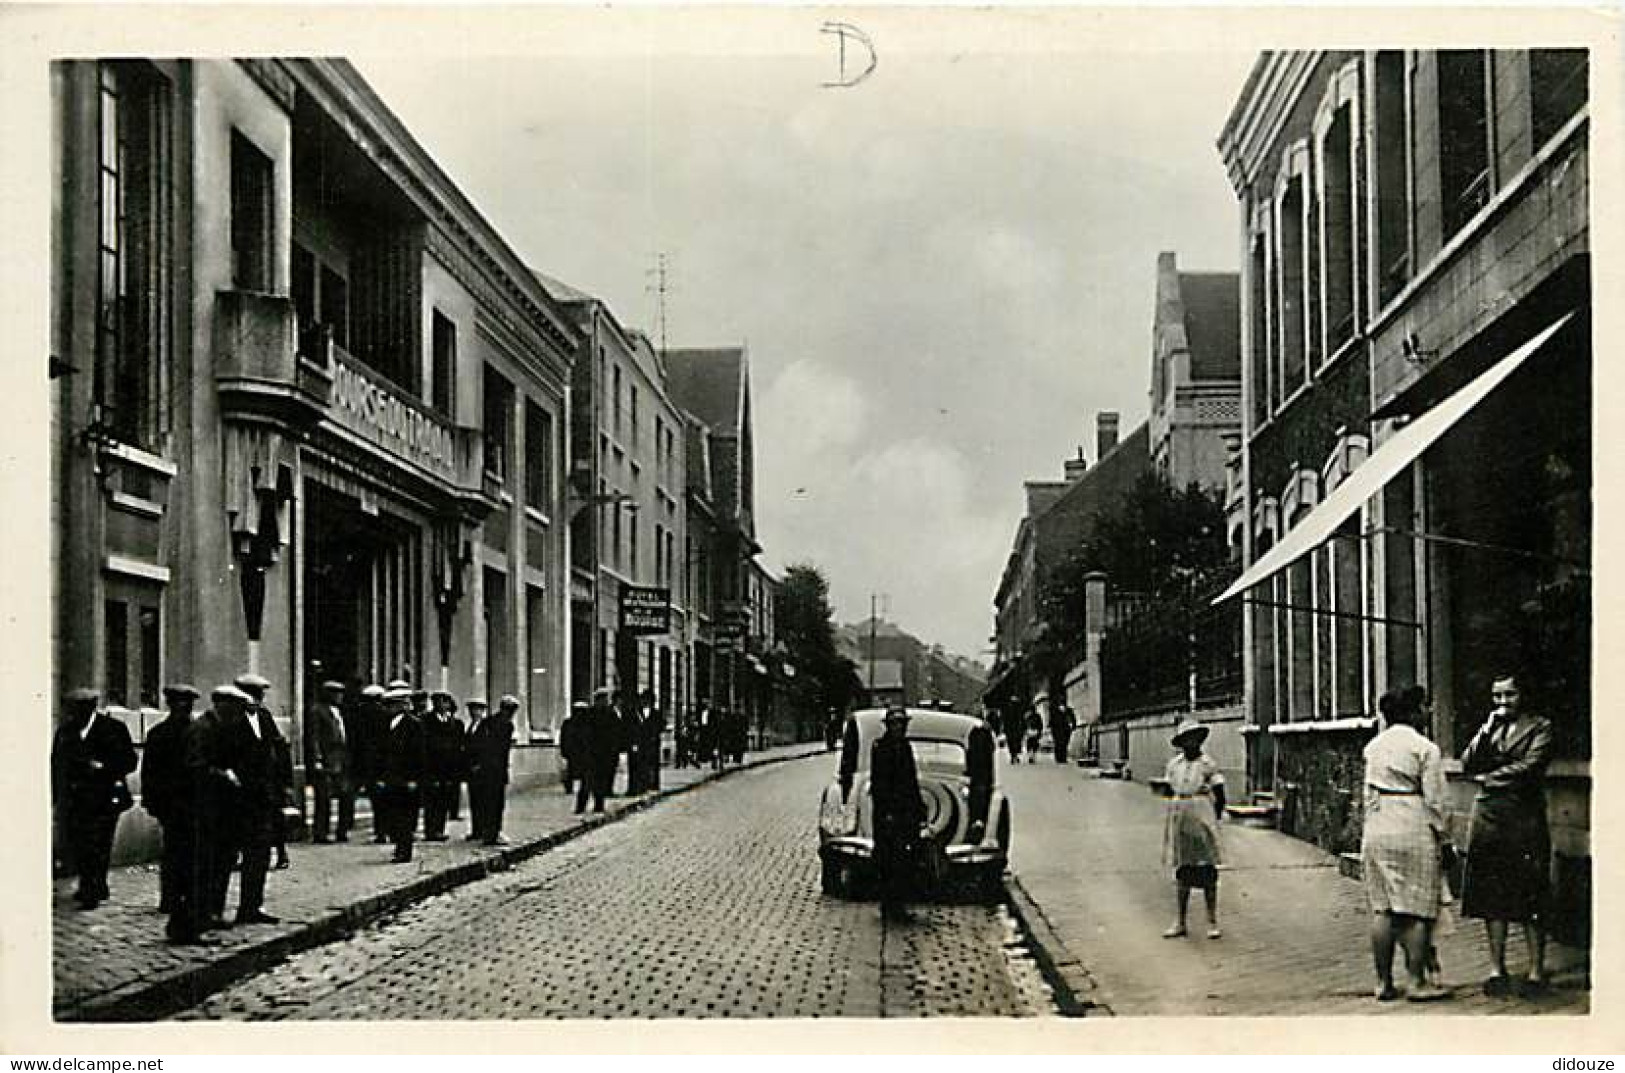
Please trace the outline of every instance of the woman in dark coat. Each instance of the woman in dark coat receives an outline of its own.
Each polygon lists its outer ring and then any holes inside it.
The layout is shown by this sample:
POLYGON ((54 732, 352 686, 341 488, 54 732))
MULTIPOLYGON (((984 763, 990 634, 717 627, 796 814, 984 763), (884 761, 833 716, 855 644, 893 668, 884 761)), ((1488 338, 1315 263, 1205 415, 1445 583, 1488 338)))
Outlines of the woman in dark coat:
POLYGON ((1493 711, 1462 753, 1463 772, 1477 777, 1479 788, 1473 809, 1461 911, 1463 916, 1484 919, 1495 974, 1485 984, 1486 994, 1505 994, 1514 989, 1506 968, 1506 944, 1509 921, 1523 922, 1531 960, 1524 986, 1540 989, 1546 986, 1543 925, 1547 899, 1550 846, 1543 781, 1553 742, 1550 721, 1520 710, 1516 678, 1509 675, 1495 679, 1492 686, 1493 711))

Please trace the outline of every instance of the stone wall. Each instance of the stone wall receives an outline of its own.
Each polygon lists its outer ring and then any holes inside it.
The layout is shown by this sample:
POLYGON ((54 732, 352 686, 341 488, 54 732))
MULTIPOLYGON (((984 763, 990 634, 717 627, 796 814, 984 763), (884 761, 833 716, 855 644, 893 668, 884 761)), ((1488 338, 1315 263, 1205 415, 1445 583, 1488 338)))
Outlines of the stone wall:
POLYGON ((1281 829, 1336 853, 1359 849, 1364 768, 1362 749, 1371 736, 1370 730, 1351 729, 1280 734, 1276 738, 1276 796, 1282 807, 1281 829))

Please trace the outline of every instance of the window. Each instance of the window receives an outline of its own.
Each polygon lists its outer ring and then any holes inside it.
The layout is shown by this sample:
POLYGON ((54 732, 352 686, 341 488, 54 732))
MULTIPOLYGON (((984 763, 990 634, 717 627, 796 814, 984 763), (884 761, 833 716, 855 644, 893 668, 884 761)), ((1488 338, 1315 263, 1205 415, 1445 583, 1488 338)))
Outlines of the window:
POLYGON ((164 432, 165 384, 170 336, 169 248, 170 206, 169 86, 149 64, 110 61, 99 66, 99 140, 98 313, 95 395, 103 421, 118 439, 155 451, 164 432))
POLYGON ((272 161, 248 138, 234 129, 232 133, 230 155, 230 234, 233 284, 238 290, 258 292, 271 291, 272 233, 274 194, 272 161))
POLYGON ((1445 239, 1457 232, 1488 202, 1491 192, 1490 154, 1486 89, 1486 54, 1479 50, 1441 50, 1438 54, 1439 163, 1445 239))
POLYGON ((1584 49, 1533 49, 1530 54, 1530 69, 1534 144, 1537 151, 1587 102, 1588 52, 1584 49))
POLYGON ((455 413, 455 384, 457 364, 457 332, 455 323, 439 311, 434 310, 432 320, 431 404, 435 410, 451 419, 455 413))
POLYGON ((612 518, 612 525, 614 556, 614 564, 617 570, 623 570, 625 566, 622 520, 623 511, 619 500, 608 503, 612 518))
POLYGON ((1249 340, 1252 380, 1253 423, 1255 427, 1262 424, 1269 416, 1271 404, 1272 379, 1270 375, 1270 365, 1267 298, 1268 292, 1268 269, 1265 237, 1260 234, 1253 236, 1249 266, 1250 298, 1249 321, 1249 340))
POLYGON ((637 387, 634 383, 630 388, 630 403, 629 414, 630 424, 629 437, 632 450, 637 451, 639 443, 639 392, 637 387))
POLYGON ((318 323, 317 306, 317 262, 313 253, 296 241, 291 247, 291 295, 295 310, 303 353, 303 342, 305 335, 318 323))
POLYGON ((1324 297, 1325 353, 1329 357, 1353 337, 1355 321, 1355 273, 1353 155, 1351 109, 1346 105, 1337 109, 1322 144, 1322 262, 1324 297))
POLYGON ((291 289, 299 330, 300 354, 325 361, 325 351, 320 349, 320 338, 315 332, 324 327, 330 334, 333 343, 342 348, 348 348, 350 318, 348 281, 342 273, 322 261, 300 243, 294 242, 291 251, 291 289))
POLYGON ((660 586, 665 585, 664 540, 664 527, 657 522, 654 527, 655 573, 655 585, 660 586))
POLYGON ((629 519, 627 524, 629 544, 629 557, 628 572, 634 579, 638 578, 640 573, 639 534, 638 517, 634 512, 629 519))
POLYGON ((1384 305, 1401 291, 1411 274, 1410 239, 1410 198, 1407 162, 1407 153, 1411 138, 1406 93, 1406 57, 1404 51, 1378 51, 1375 62, 1374 155, 1374 224, 1375 270, 1378 305, 1384 305))
POLYGON ((350 317, 348 283, 345 277, 325 264, 321 267, 320 320, 331 330, 333 342, 341 348, 349 348, 349 327, 350 317))
POLYGON ((526 472, 527 504, 544 513, 549 513, 552 496, 553 426, 551 413, 527 398, 526 405, 526 472))
POLYGON ((622 389, 622 374, 618 365, 614 368, 613 379, 614 431, 617 439, 623 439, 623 412, 622 389))
POLYGON ((500 482, 507 478, 511 436, 512 386, 488 364, 484 370, 484 471, 500 482))
POLYGON ((1280 401, 1284 401, 1298 385, 1307 382, 1309 366, 1305 342, 1304 293, 1303 179, 1301 174, 1290 179, 1280 200, 1279 223, 1278 293, 1280 354, 1276 373, 1281 385, 1277 394, 1280 401))
POLYGON ((128 708, 158 706, 161 684, 161 639, 160 592, 156 587, 116 582, 110 584, 104 607, 104 700, 110 705, 128 708))

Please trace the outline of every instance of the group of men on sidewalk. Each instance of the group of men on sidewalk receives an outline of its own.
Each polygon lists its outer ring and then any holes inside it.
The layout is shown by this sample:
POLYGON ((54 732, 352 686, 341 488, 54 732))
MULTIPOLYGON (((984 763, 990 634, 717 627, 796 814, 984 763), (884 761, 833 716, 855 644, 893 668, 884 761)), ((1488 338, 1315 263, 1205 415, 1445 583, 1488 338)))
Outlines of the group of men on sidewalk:
POLYGON ((661 754, 665 720, 650 691, 643 692, 635 705, 624 711, 606 686, 594 692, 592 703, 576 702, 559 730, 559 746, 564 765, 564 788, 576 794, 575 813, 583 814, 590 799, 595 813, 604 812, 606 799, 611 796, 621 753, 627 754, 626 792, 629 796, 660 790, 661 754))
MULTIPOLYGON (((200 692, 189 684, 173 684, 162 690, 169 715, 148 732, 140 761, 142 804, 162 826, 161 911, 168 913, 167 935, 172 943, 206 943, 205 932, 238 924, 278 923, 264 908, 266 879, 275 849, 278 867, 286 867, 284 810, 296 812, 292 751, 265 702, 272 683, 257 674, 246 674, 210 692, 210 708, 193 716, 200 692), (241 872, 235 921, 224 918, 230 874, 241 872)), ((304 735, 305 776, 314 793, 313 842, 346 841, 354 823, 356 794, 364 791, 372 801, 374 841, 393 843, 395 861, 410 861, 421 810, 426 841, 446 841, 446 820, 459 818, 462 782, 469 784, 470 839, 500 845, 516 699, 505 695, 492 715, 482 699, 467 702, 471 722, 465 727, 450 693, 425 691, 398 680, 364 688, 355 705, 346 705, 344 683, 325 681, 306 717, 304 735)), ((126 779, 137 767, 137 754, 124 723, 100 711, 100 696, 83 688, 66 697, 67 715, 52 741, 52 787, 63 842, 78 876, 75 903, 88 911, 108 899, 107 873, 118 818, 135 803, 126 779)))

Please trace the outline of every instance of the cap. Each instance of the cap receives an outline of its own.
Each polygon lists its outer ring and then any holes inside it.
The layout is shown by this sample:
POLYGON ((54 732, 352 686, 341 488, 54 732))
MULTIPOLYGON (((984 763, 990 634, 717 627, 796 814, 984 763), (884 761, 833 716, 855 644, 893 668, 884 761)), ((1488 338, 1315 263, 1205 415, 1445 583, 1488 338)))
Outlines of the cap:
POLYGON ((252 673, 246 673, 237 677, 233 683, 237 688, 247 691, 258 690, 262 691, 271 688, 271 682, 262 676, 252 673))
POLYGON ((385 691, 384 687, 377 684, 369 684, 361 690, 361 697, 377 699, 385 696, 385 691))
POLYGON ((65 698, 67 702, 77 704, 97 704, 100 700, 100 692, 92 688, 78 688, 69 692, 65 698))
POLYGON ((200 695, 199 691, 192 685, 184 683, 178 683, 165 686, 162 691, 166 700, 196 700, 200 695))
POLYGON ((253 698, 241 689, 234 685, 222 685, 211 691, 211 700, 215 705, 223 702, 236 703, 247 705, 253 703, 253 698))
POLYGON ((428 695, 434 699, 455 700, 453 694, 445 690, 434 690, 428 695))
POLYGON ((518 698, 512 695, 503 695, 499 702, 499 707, 504 708, 517 708, 521 705, 518 698))
POLYGON ((383 695, 384 699, 389 701, 410 700, 414 694, 409 687, 391 686, 383 695))
POLYGON ((326 680, 320 686, 323 691, 343 691, 347 688, 343 682, 335 680, 326 680))
POLYGON ((410 690, 411 686, 409 682, 401 678, 397 678, 390 681, 387 686, 388 689, 403 689, 410 690))
POLYGON ((466 702, 465 707, 472 709, 476 708, 483 709, 488 709, 489 705, 484 698, 472 698, 466 702))
POLYGON ((571 706, 572 710, 579 709, 587 709, 590 705, 585 701, 574 701, 571 706))
POLYGON ((893 705, 887 709, 883 718, 884 722, 890 722, 898 720, 908 720, 910 715, 907 709, 900 705, 893 705))
POLYGON ((410 697, 415 700, 420 699, 427 699, 430 695, 428 691, 420 688, 410 690, 410 697))

